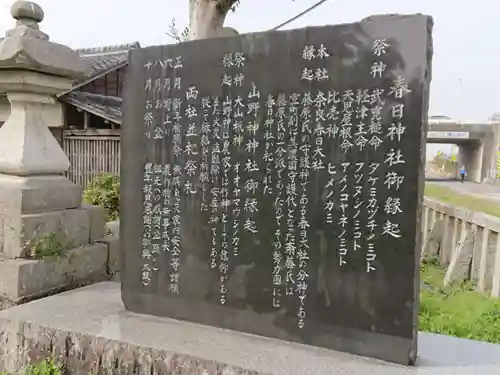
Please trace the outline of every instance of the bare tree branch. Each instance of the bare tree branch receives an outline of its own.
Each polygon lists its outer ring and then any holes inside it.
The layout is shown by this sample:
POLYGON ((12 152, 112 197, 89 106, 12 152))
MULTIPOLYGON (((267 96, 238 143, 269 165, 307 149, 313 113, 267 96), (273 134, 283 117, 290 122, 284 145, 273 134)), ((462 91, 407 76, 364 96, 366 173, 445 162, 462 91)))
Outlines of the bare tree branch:
POLYGON ((176 24, 176 20, 177 19, 173 18, 170 25, 169 24, 168 30, 166 33, 166 35, 173 39, 177 42, 179 43, 187 40, 189 32, 188 26, 187 28, 186 26, 180 34, 179 30, 176 24))
POLYGON ((168 30, 166 31, 166 35, 178 42, 181 42, 179 32, 176 23, 176 19, 174 18, 172 18, 171 23, 168 27, 168 30))

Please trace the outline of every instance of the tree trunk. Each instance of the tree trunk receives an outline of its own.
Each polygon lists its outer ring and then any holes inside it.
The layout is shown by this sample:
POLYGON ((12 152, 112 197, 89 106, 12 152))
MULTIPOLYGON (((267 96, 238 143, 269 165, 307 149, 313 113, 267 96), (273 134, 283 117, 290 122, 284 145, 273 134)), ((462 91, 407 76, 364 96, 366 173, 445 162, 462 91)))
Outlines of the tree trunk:
POLYGON ((229 9, 225 6, 222 10, 218 5, 219 0, 189 0, 189 35, 188 39, 192 40, 210 38, 218 36, 222 28, 229 9))

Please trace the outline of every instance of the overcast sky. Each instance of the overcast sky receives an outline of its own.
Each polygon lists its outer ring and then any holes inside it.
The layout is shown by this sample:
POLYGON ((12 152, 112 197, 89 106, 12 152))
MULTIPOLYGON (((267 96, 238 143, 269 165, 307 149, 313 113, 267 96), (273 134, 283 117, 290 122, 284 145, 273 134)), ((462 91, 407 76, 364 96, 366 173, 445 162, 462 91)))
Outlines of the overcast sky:
MULTIPOLYGON (((500 9, 500 2, 493 0, 462 1, 458 0, 331 0, 288 26, 288 28, 298 28, 310 25, 323 25, 357 21, 371 14, 392 13, 422 13, 432 15, 435 21, 434 38, 435 48, 431 97, 431 115, 445 115, 464 120, 483 120, 500 109, 500 46, 498 39, 500 33, 500 23, 496 20, 500 9)), ((83 1, 39 0, 39 4, 43 7, 46 17, 40 27, 55 41, 66 44, 74 48, 100 46, 138 41, 143 45, 172 43, 165 33, 173 16, 177 19, 179 25, 185 25, 188 15, 188 0, 87 0, 83 1)), ((236 28, 240 33, 266 30, 297 14, 318 0, 241 0, 241 7, 229 16, 226 25, 236 28)), ((11 27, 14 22, 10 16, 11 0, 0 0, 0 33, 11 27)))

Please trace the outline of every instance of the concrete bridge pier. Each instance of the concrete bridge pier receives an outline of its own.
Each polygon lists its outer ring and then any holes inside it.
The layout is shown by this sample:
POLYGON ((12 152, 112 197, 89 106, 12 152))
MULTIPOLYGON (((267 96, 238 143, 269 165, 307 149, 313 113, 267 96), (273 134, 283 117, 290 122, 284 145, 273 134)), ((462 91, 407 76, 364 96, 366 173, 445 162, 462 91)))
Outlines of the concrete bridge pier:
POLYGON ((492 182, 500 180, 500 159, 499 155, 500 147, 500 123, 492 123, 492 136, 488 145, 488 146, 491 151, 488 155, 484 155, 489 158, 485 162, 487 166, 487 181, 492 182))
POLYGON ((465 166, 467 171, 467 175, 466 180, 478 183, 481 183, 483 179, 482 176, 482 172, 484 148, 484 144, 478 141, 473 141, 459 145, 459 149, 457 159, 457 167, 465 166))

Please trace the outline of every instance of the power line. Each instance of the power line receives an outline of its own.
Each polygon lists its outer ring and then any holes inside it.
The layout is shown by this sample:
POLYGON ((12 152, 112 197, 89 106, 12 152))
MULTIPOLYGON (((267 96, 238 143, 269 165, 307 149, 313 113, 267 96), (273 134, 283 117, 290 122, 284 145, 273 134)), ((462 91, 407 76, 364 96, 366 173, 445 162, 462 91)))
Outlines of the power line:
POLYGON ((294 21, 313 10, 321 5, 327 1, 328 0, 321 0, 319 1, 308 8, 294 17, 282 23, 270 30, 270 31, 275 30, 277 30, 285 26, 294 21))

